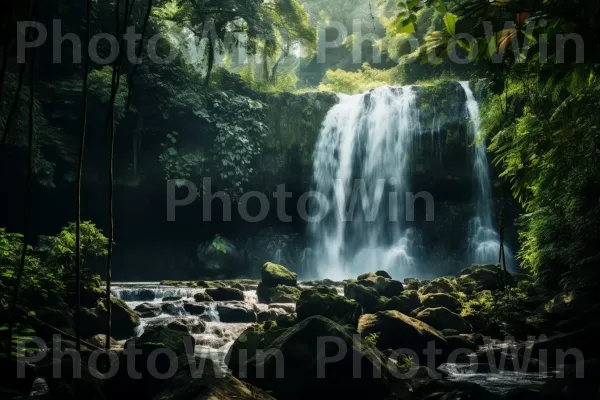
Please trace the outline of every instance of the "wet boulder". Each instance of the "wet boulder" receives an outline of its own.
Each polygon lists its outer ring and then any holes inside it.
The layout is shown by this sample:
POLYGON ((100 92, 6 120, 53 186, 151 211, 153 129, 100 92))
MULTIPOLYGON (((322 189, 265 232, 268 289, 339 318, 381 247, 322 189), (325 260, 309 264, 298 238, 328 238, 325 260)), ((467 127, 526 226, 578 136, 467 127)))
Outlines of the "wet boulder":
POLYGON ((362 306, 355 301, 338 295, 336 293, 332 294, 329 290, 321 288, 314 288, 302 292, 296 306, 297 318, 299 322, 316 315, 324 316, 342 325, 349 325, 356 327, 362 311, 362 306))
POLYGON ((194 300, 197 302, 213 302, 214 300, 212 297, 205 292, 202 292, 194 294, 194 300))
POLYGON ((208 295, 216 301, 244 301, 244 294, 242 290, 231 288, 211 288, 206 290, 206 294, 208 295))
POLYGON ((257 351, 267 349, 273 341, 283 334, 287 329, 280 327, 275 323, 262 323, 260 324, 255 324, 246 329, 234 342, 230 348, 225 359, 226 365, 233 371, 234 375, 239 376, 240 371, 242 371, 245 364, 250 358, 254 357, 257 351))
MULTIPOLYGON (((116 340, 127 339, 134 336, 134 331, 140 322, 140 318, 136 312, 131 309, 124 301, 115 298, 111 298, 111 313, 112 335, 116 340)), ((105 331, 106 327, 106 321, 108 317, 107 311, 103 300, 98 300, 95 308, 82 308, 81 318, 82 336, 92 336, 105 331)))
POLYGON ((433 280, 424 285, 419 289, 419 293, 423 295, 439 293, 443 293, 456 296, 458 292, 458 289, 456 283, 453 279, 446 277, 441 277, 433 280))
POLYGON ((157 316, 161 314, 161 309, 160 305, 147 303, 143 303, 139 305, 133 310, 138 313, 141 318, 152 318, 157 316))
POLYGON ((205 313, 207 309, 206 305, 191 303, 184 303, 183 306, 184 310, 188 313, 192 315, 201 315, 205 313))
POLYGON ((418 313, 416 317, 419 320, 424 322, 438 330, 447 329, 452 329, 457 331, 460 333, 472 333, 472 325, 469 323, 459 315, 454 313, 446 308, 442 307, 438 307, 436 308, 427 308, 418 313))
POLYGON ((219 315, 220 321, 226 323, 253 323, 257 321, 257 314, 253 309, 248 307, 245 303, 241 302, 235 302, 231 303, 221 303, 217 305, 217 311, 219 315))

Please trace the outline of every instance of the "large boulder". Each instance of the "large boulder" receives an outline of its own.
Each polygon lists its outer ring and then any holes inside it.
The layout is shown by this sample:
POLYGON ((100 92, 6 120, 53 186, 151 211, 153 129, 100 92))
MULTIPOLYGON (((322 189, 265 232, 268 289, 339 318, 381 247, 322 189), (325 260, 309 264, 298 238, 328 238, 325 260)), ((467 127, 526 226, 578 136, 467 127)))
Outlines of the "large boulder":
POLYGON ((197 302, 213 302, 214 300, 212 297, 205 292, 201 292, 194 294, 194 300, 197 302))
POLYGON ((398 311, 404 314, 408 315, 414 310, 422 306, 418 293, 414 290, 405 290, 400 296, 396 296, 389 299, 383 306, 383 310, 393 310, 398 311))
POLYGON ((271 321, 259 324, 254 324, 248 328, 234 341, 227 354, 225 360, 226 365, 232 370, 234 375, 240 376, 241 371, 245 368, 245 363, 253 357, 254 357, 257 351, 266 349, 270 346, 272 342, 284 333, 286 329, 279 326, 271 321))
POLYGON ((292 286, 279 285, 275 287, 270 287, 265 284, 261 282, 258 286, 257 291, 257 295, 260 302, 268 304, 273 303, 296 303, 298 300, 302 291, 302 290, 296 287, 292 286))
POLYGON ((462 304, 456 297, 443 293, 438 293, 434 294, 428 294, 421 296, 420 300, 423 306, 427 308, 431 308, 444 307, 454 312, 459 313, 462 309, 462 304))
POLYGON ((296 311, 298 321, 302 321, 313 316, 318 315, 328 318, 342 325, 349 325, 356 327, 362 311, 362 306, 355 301, 335 294, 335 289, 333 294, 326 288, 316 288, 303 291, 297 303, 296 311))
POLYGON ((361 305, 366 312, 375 312, 378 308, 380 304, 379 295, 377 291, 373 288, 362 285, 355 283, 349 283, 344 286, 344 294, 346 297, 354 300, 361 305))
POLYGON ((422 295, 438 293, 444 293, 457 296, 458 289, 454 280, 446 277, 441 277, 433 280, 421 287, 419 291, 422 295))
POLYGON ((206 294, 216 301, 244 301, 244 294, 242 290, 231 288, 220 287, 218 288, 214 288, 206 289, 206 294))
POLYGON ((548 364, 553 366, 572 363, 580 361, 572 355, 568 355, 571 351, 580 352, 585 359, 600 359, 600 346, 598 346, 597 332, 600 328, 600 325, 597 321, 595 324, 571 333, 557 335, 544 340, 540 340, 532 345, 532 357, 537 358, 542 358, 546 357, 548 364))
POLYGON ((221 322, 228 323, 253 323, 257 321, 257 315, 255 311, 242 302, 236 302, 232 303, 223 303, 217 305, 217 309, 219 316, 221 322))
MULTIPOLYGON (((133 336, 136 327, 140 322, 140 318, 136 312, 130 309, 128 305, 123 301, 115 298, 111 298, 111 313, 112 337, 118 340, 127 339, 133 336)), ((81 318, 82 336, 89 337, 104 332, 106 328, 106 322, 108 316, 104 301, 99 299, 96 304, 96 308, 82 308, 81 318)))
POLYGON ((324 317, 314 316, 289 329, 271 343, 265 355, 258 353, 247 362, 248 381, 257 386, 273 392, 275 398, 292 398, 297 399, 314 397, 323 398, 337 397, 350 398, 386 399, 392 397, 400 398, 408 395, 408 387, 402 381, 393 381, 391 372, 380 352, 370 346, 366 346, 344 327, 324 317), (260 373, 264 374, 263 378, 258 377, 260 373))
POLYGON ((380 296, 388 297, 392 297, 400 295, 404 289, 402 282, 391 279, 389 275, 384 271, 379 271, 374 273, 367 273, 359 276, 356 282, 357 284, 375 289, 380 296))
POLYGON ((512 282, 512 276, 507 273, 505 278, 503 269, 498 265, 473 265, 470 267, 466 268, 461 271, 461 275, 457 281, 460 286, 469 287, 476 291, 487 290, 498 290, 503 288, 506 280, 508 284, 512 282))
POLYGON ((589 360, 581 360, 576 363, 566 365, 558 371, 558 375, 546 382, 540 391, 540 399, 556 400, 579 399, 598 399, 600 391, 600 360, 595 359, 589 360))
POLYGON ((180 368, 178 372, 174 378, 165 382, 159 390, 159 394, 153 397, 153 400, 199 400, 203 399, 210 400, 230 399, 243 400, 276 400, 262 390, 239 380, 229 374, 225 374, 209 359, 196 359, 192 361, 201 369, 201 377, 191 376, 189 364, 190 360, 186 358, 180 358, 179 362, 180 368))
POLYGON ((269 287, 275 287, 279 285, 290 286, 297 286, 297 274, 290 271, 283 266, 279 265, 269 262, 264 264, 261 270, 262 283, 269 287))
MULTIPOLYGON (((425 352, 429 343, 433 342, 436 348, 445 351, 447 347, 447 343, 441 333, 432 327, 423 322, 405 315, 397 311, 382 311, 375 314, 367 314, 362 316, 359 321, 358 330, 363 338, 373 334, 377 339, 376 344, 378 349, 385 350, 390 349, 394 350, 409 349, 415 352, 419 359, 413 361, 418 364, 427 365, 427 360, 425 352)), ((435 360, 438 364, 443 360, 435 360)))
POLYGON ((157 304, 145 303, 143 303, 135 307, 134 311, 138 313, 141 318, 150 318, 159 316, 161 313, 161 307, 157 304))
POLYGON ((183 306, 184 310, 188 313, 192 315, 201 315, 205 313, 207 309, 205 305, 193 303, 184 303, 183 306))
POLYGON ((418 313, 416 318, 439 330, 446 329, 452 329, 457 331, 460 333, 472 333, 472 326, 464 319, 460 315, 456 314, 444 307, 438 307, 436 308, 428 308, 418 313))

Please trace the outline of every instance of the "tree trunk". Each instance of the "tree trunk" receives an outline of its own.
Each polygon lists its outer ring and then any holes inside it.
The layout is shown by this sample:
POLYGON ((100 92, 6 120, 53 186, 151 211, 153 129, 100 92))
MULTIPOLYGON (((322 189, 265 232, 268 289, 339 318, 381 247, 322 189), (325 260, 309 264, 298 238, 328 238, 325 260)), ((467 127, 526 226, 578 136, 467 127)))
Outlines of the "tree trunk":
MULTIPOLYGON (((81 271, 82 267, 81 262, 81 194, 85 141, 87 125, 88 95, 89 57, 87 53, 84 60, 83 93, 83 106, 81 122, 81 134, 77 172, 76 193, 76 244, 75 249, 76 301, 75 319, 76 333, 76 350, 80 353, 81 343, 81 328, 80 324, 81 306, 81 271)), ((86 27, 88 42, 90 38, 91 0, 87 0, 86 23, 86 27)))
POLYGON ((214 64, 215 52, 214 46, 212 38, 209 38, 208 51, 209 52, 208 57, 207 73, 206 74, 204 84, 205 86, 209 86, 213 67, 214 64))
POLYGON ((11 123, 16 113, 21 95, 25 73, 27 64, 25 61, 20 67, 18 82, 14 97, 13 103, 9 112, 5 123, 4 130, 2 136, 2 140, 0 146, 0 159, 3 159, 3 154, 5 150, 7 142, 8 134, 10 129, 11 123))
MULTIPOLYGON (((11 359, 12 340, 17 310, 19 293, 25 266, 27 250, 27 246, 29 239, 30 211, 30 207, 32 196, 33 156, 33 143, 35 127, 34 122, 34 94, 35 58, 36 53, 34 48, 31 49, 30 74, 29 120, 28 149, 28 162, 26 182, 27 182, 27 196, 24 211, 24 230, 23 245, 21 254, 19 267, 14 288, 9 320, 7 343, 7 358, 11 359)), ((37 12, 38 0, 34 0, 32 7, 32 13, 37 21, 37 12)))

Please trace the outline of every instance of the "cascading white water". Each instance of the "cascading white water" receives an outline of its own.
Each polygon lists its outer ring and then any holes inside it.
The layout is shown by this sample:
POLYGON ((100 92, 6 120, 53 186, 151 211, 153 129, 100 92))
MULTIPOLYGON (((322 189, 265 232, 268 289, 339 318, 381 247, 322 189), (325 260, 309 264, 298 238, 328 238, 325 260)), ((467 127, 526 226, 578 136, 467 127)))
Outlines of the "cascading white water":
POLYGON ((341 95, 339 103, 330 110, 325 120, 315 149, 313 178, 318 204, 313 209, 311 217, 315 219, 310 226, 311 255, 315 270, 310 274, 316 277, 340 280, 368 271, 385 270, 397 277, 410 275, 414 266, 413 249, 418 238, 412 230, 406 228, 404 209, 405 194, 410 191, 408 168, 408 159, 415 135, 421 132, 415 102, 415 95, 411 87, 382 87, 365 94, 349 96, 341 95))
MULTIPOLYGON (((491 264, 498 263, 500 250, 500 237, 493 223, 493 203, 486 142, 481 136, 480 126, 481 122, 479 105, 467 81, 460 83, 467 97, 466 106, 471 122, 471 132, 474 142, 474 172, 476 207, 476 214, 470 222, 469 231, 469 239, 470 261, 477 264, 491 264)), ((513 257, 509 249, 505 245, 505 255, 507 266, 511 266, 513 257)))

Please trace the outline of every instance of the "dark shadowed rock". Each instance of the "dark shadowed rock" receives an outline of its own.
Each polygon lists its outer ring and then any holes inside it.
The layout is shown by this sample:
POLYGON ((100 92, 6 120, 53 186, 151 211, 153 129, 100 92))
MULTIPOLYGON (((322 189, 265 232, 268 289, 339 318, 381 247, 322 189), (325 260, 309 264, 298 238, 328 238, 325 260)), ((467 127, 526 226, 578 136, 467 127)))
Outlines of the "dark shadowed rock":
POLYGON ((313 316, 318 315, 323 316, 343 325, 350 325, 356 327, 362 311, 362 307, 356 301, 340 296, 335 293, 333 294, 326 288, 316 288, 303 291, 298 301, 296 309, 298 321, 302 321, 313 316))
POLYGON ((217 305, 217 309, 221 322, 230 323, 253 323, 257 321, 257 315, 255 311, 247 306, 245 303, 242 302, 238 303, 223 303, 217 305))
MULTIPOLYGON (((382 311, 375 314, 367 314, 362 316, 359 321, 358 330, 363 338, 370 335, 375 334, 377 338, 377 348, 382 350, 389 349, 397 350, 405 348, 413 350, 418 355, 419 359, 414 361, 422 365, 426 365, 425 351, 429 342, 433 342, 437 349, 445 351, 447 347, 447 343, 440 332, 423 322, 405 315, 397 311, 382 311)), ((435 360, 439 364, 442 360, 435 360)))
POLYGON ((393 380, 390 371, 380 352, 362 344, 361 340, 354 337, 350 331, 338 324, 321 316, 316 316, 307 319, 286 331, 268 346, 269 350, 265 357, 256 355, 247 362, 249 382, 273 393, 276 398, 290 398, 299 399, 315 397, 322 398, 338 397, 347 398, 383 399, 408 395, 408 389, 404 382, 393 380), (347 349, 336 362, 323 363, 322 357, 335 357, 339 352, 340 345, 347 349), (329 338, 329 342, 318 345, 318 338, 329 338), (256 378, 259 370, 264 370, 264 378, 256 378), (362 379, 353 379, 359 372, 362 379))

